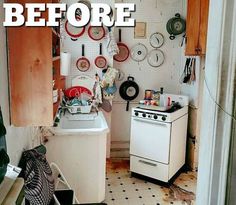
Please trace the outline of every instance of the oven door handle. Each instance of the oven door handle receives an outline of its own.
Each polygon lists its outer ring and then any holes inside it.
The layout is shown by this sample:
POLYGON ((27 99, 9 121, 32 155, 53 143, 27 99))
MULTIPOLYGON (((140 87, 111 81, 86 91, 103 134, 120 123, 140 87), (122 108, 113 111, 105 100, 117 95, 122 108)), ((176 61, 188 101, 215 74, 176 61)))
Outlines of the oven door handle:
POLYGON ((167 123, 166 122, 162 122, 146 119, 142 118, 138 118, 134 117, 132 119, 136 121, 145 122, 146 123, 157 124, 161 126, 167 126, 167 123))
POLYGON ((139 162, 150 166, 156 167, 157 165, 157 164, 149 162, 143 160, 139 160, 139 162))

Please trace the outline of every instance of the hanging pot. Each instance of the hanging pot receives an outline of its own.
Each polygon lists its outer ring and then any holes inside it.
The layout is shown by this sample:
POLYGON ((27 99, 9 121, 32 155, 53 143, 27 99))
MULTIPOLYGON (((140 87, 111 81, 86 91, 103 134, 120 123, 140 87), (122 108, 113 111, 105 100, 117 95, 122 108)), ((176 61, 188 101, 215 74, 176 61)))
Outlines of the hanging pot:
POLYGON ((106 59, 102 54, 102 43, 100 43, 99 50, 99 55, 95 60, 95 65, 99 68, 105 68, 107 64, 107 60, 106 59))
POLYGON ((85 47, 84 49, 84 44, 82 44, 82 57, 78 59, 76 63, 77 69, 81 71, 82 72, 86 72, 90 67, 90 63, 88 59, 83 56, 85 55, 84 51, 85 47))
POLYGON ((129 109, 129 102, 133 100, 138 96, 139 92, 139 88, 138 84, 134 81, 134 77, 129 76, 127 80, 128 81, 123 82, 120 87, 119 91, 121 98, 125 100, 126 101, 127 101, 126 111, 130 110, 129 109))
POLYGON ((177 14, 176 12, 175 17, 174 17, 168 20, 167 24, 166 25, 167 32, 171 35, 170 36, 169 38, 172 40, 174 40, 176 35, 183 34, 181 33, 185 32, 186 28, 186 23, 184 19, 183 20, 178 12, 177 14))
POLYGON ((93 40, 98 41, 104 38, 105 36, 105 31, 104 27, 101 26, 101 27, 90 26, 88 29, 88 33, 89 37, 93 40))
MULTIPOLYGON (((85 30, 85 27, 76 27, 70 24, 68 20, 66 20, 65 27, 66 33, 70 36, 73 41, 78 40, 76 39, 80 37, 84 34, 85 30)), ((78 16, 76 16, 77 21, 81 20, 82 19, 78 16)))
POLYGON ((122 44, 121 37, 121 29, 119 29, 119 42, 117 44, 119 49, 119 53, 115 55, 114 56, 114 60, 118 61, 119 62, 123 62, 128 59, 130 51, 129 53, 129 49, 127 45, 123 43, 122 44))

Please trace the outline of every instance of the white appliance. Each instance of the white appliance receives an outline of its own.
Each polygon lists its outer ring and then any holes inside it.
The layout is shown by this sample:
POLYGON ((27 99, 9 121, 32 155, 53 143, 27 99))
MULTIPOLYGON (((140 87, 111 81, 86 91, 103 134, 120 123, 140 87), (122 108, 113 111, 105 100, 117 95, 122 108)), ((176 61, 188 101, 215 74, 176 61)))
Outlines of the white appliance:
POLYGON ((185 163, 186 144, 188 109, 188 97, 179 95, 165 94, 168 99, 168 96, 175 105, 171 109, 163 112, 159 111, 141 108, 137 107, 132 109, 131 126, 130 153, 130 172, 136 173, 156 179, 167 183, 178 171, 185 163))

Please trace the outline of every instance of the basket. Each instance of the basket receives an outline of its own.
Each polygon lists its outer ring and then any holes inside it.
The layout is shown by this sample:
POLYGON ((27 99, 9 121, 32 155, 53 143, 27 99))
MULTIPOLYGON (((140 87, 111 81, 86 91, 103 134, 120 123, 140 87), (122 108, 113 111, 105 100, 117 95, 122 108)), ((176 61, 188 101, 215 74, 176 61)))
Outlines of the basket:
POLYGON ((67 106, 68 111, 72 114, 80 113, 87 114, 91 112, 92 105, 88 105, 84 106, 78 105, 79 106, 75 105, 74 105, 72 106, 67 106))

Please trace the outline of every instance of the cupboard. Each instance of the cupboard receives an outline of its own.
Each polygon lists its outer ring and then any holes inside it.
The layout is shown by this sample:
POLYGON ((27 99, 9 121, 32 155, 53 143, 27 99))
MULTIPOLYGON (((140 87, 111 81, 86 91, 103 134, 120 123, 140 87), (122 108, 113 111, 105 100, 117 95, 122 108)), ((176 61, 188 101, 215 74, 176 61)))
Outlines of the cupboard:
MULTIPOLYGON (((55 80, 55 84, 54 89, 64 89, 65 85, 65 79, 60 74, 60 51, 58 46, 57 50, 53 49, 55 42, 60 43, 59 37, 57 33, 49 27, 27 27, 24 26, 20 27, 7 27, 8 54, 9 77, 10 97, 11 124, 18 127, 29 126, 48 126, 53 125, 53 120, 59 105, 59 100, 53 104, 53 80, 55 80), (53 56, 53 54, 57 54, 59 56, 53 56)), ((37 3, 37 0, 8 0, 7 3, 19 3, 23 4, 28 3, 37 3)), ((48 18, 46 12, 42 14, 44 18, 48 18)), ((52 3, 52 0, 47 0, 43 3, 52 3)))
POLYGON ((197 56, 201 56, 206 54, 206 48, 207 34, 208 20, 209 4, 209 0, 188 0, 187 14, 186 29, 186 34, 187 40, 185 54, 186 55, 193 56, 191 55, 197 56))

